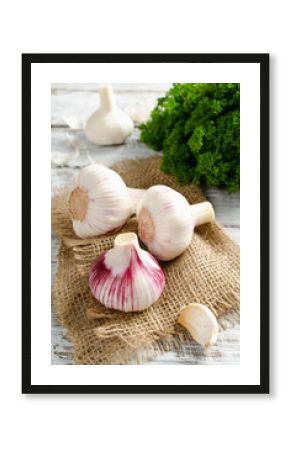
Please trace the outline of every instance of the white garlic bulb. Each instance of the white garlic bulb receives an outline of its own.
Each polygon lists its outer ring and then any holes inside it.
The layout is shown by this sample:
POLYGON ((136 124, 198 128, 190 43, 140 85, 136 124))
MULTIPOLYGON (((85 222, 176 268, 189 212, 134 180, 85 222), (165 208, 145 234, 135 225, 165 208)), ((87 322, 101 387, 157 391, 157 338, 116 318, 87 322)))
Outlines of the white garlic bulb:
MULTIPOLYGON (((119 229, 123 226, 134 211, 134 204, 130 197, 129 191, 122 179, 116 172, 102 165, 94 164, 81 169, 78 177, 77 186, 71 193, 69 201, 69 205, 73 223, 73 228, 78 237, 85 238, 92 237, 113 232, 119 229)), ((133 190, 136 196, 138 191, 133 190)))
POLYGON ((114 248, 102 254, 92 263, 89 278, 89 286, 94 297, 98 300, 106 307, 126 312, 139 311, 146 309, 154 303, 160 296, 165 286, 165 279, 163 271, 154 257, 140 248, 136 233, 125 233, 117 236, 114 242, 114 248))
POLYGON ((200 304, 196 303, 192 303, 184 307, 181 311, 178 319, 178 323, 185 327, 189 332, 195 341, 206 348, 210 346, 215 344, 217 340, 218 330, 218 324, 216 318, 212 312, 207 306, 200 304))
POLYGON ((166 186, 161 185, 157 185, 150 188, 145 192, 137 206, 138 233, 140 238, 146 245, 149 251, 160 260, 167 261, 176 257, 182 253, 189 245, 192 239, 194 227, 214 220, 214 212, 210 202, 204 202, 194 205, 189 205, 188 201, 178 192, 166 186))
POLYGON ((109 85, 104 85, 99 88, 100 102, 100 108, 90 116, 87 122, 84 130, 87 137, 90 141, 98 145, 108 145, 121 144, 132 134, 134 127, 132 119, 123 111, 116 107, 112 87, 109 85))

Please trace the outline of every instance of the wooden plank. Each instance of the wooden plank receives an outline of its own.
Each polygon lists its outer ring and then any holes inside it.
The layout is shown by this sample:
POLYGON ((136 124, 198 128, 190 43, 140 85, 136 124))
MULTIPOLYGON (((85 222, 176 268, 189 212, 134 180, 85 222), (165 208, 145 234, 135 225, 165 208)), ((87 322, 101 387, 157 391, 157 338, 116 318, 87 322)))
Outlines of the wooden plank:
POLYGON ((51 261, 54 263, 56 263, 57 259, 57 255, 59 246, 59 242, 57 236, 53 233, 52 232, 51 239, 51 261))
POLYGON ((53 128, 51 131, 52 153, 52 168, 65 167, 72 168, 83 167, 90 164, 96 163, 103 164, 107 166, 111 166, 117 162, 127 159, 142 159, 159 153, 152 150, 138 140, 139 132, 136 128, 131 137, 127 139, 125 144, 113 146, 97 146, 89 142, 86 138, 83 131, 79 130, 75 130, 58 128, 53 128))
POLYGON ((239 228, 240 222, 240 193, 228 193, 225 189, 217 188, 204 188, 205 195, 212 204, 214 208, 216 216, 216 220, 224 226, 229 227, 235 227, 239 228))
MULTIPOLYGON (((97 85, 90 90, 73 90, 53 89, 51 99, 51 122, 54 127, 62 127, 72 123, 74 128, 82 128, 84 123, 93 112, 99 108, 100 103, 99 100, 98 87, 97 85)), ((131 87, 129 92, 123 90, 115 91, 115 99, 118 107, 128 112, 134 107, 134 108, 138 105, 144 105, 146 108, 148 104, 154 106, 156 100, 166 92, 167 88, 161 90, 157 90, 152 88, 146 91, 132 90, 131 87)))
MULTIPOLYGON (((219 333, 216 345, 210 348, 205 352, 201 346, 194 342, 186 344, 179 350, 164 353, 153 360, 146 363, 148 365, 169 365, 173 364, 190 365, 229 364, 239 364, 240 360, 240 329, 238 324, 237 326, 219 333)), ((73 356, 73 346, 68 337, 65 331, 58 323, 54 314, 52 312, 52 333, 51 337, 52 341, 51 364, 72 364, 73 356)))
POLYGON ((194 341, 184 345, 180 350, 176 351, 166 352, 152 361, 145 363, 147 365, 170 365, 174 364, 189 365, 211 365, 209 364, 229 365, 240 364, 240 328, 238 324, 235 327, 219 333, 217 343, 205 352, 203 348, 194 341))
POLYGON ((232 239, 238 243, 240 243, 240 228, 238 227, 223 226, 223 228, 226 234, 228 234, 232 239))
POLYGON ((59 325, 52 309, 51 337, 52 346, 51 351, 51 364, 59 364, 57 365, 64 364, 72 364, 73 354, 73 346, 65 331, 62 326, 59 325))
MULTIPOLYGON (((168 90, 172 84, 168 83, 111 83, 112 87, 115 93, 125 93, 129 94, 139 92, 163 92, 168 90)), ((51 91, 52 95, 58 95, 64 93, 68 93, 76 91, 79 92, 98 92, 99 86, 103 83, 51 83, 51 91)))

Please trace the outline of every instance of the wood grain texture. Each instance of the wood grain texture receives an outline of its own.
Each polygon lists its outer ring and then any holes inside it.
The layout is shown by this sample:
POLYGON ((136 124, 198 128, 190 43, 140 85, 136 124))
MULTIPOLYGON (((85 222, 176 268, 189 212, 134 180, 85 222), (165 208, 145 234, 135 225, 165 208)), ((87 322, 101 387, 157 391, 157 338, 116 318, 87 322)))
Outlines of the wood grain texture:
MULTIPOLYGON (((129 97, 133 95, 137 98, 141 95, 147 92, 157 92, 161 95, 165 93, 169 89, 171 85, 170 83, 112 83, 113 90, 116 96, 120 93, 126 93, 129 97)), ((59 95, 63 93, 79 92, 81 93, 92 92, 97 93, 99 86, 103 83, 51 83, 51 95, 59 95)))
MULTIPOLYGON (((139 131, 135 129, 133 134, 126 144, 118 146, 106 147, 97 147, 87 141, 82 130, 69 128, 68 123, 75 125, 88 117, 98 106, 97 84, 52 84, 52 122, 51 139, 52 161, 51 181, 52 189, 69 184, 76 176, 80 167, 93 163, 99 163, 111 166, 116 162, 126 159, 150 157, 154 152, 138 141, 139 131)), ((240 358, 240 342, 239 325, 233 328, 219 333, 217 344, 208 350, 206 354, 199 345, 193 342, 189 345, 184 345, 180 351, 167 352, 147 364, 239 364, 240 358)), ((205 194, 214 207, 217 221, 224 226, 225 232, 233 239, 239 242, 240 236, 240 193, 230 194, 221 189, 207 188, 205 194)), ((133 105, 149 97, 157 98, 168 89, 169 85, 133 84, 115 84, 114 89, 118 105, 123 108, 129 105, 133 105)), ((72 358, 73 348, 65 330, 58 323, 52 309, 52 339, 51 364, 72 364, 72 358)), ((51 280, 52 284, 57 268, 58 240, 52 231, 51 246, 51 280)))
POLYGON ((89 142, 86 138, 82 130, 75 130, 59 128, 53 128, 51 131, 52 155, 52 167, 65 167, 72 168, 83 167, 89 164, 97 163, 111 166, 117 162, 127 159, 132 159, 145 158, 158 153, 151 150, 144 144, 138 141, 139 130, 134 130, 133 134, 124 144, 112 146, 97 146, 89 142))
MULTIPOLYGON (((79 84, 52 84, 51 107, 51 122, 53 127, 65 127, 69 124, 66 122, 73 118, 80 122, 86 120, 99 106, 98 84, 89 84, 85 85, 79 84)), ((114 93, 117 106, 123 109, 129 108, 145 102, 149 100, 154 101, 163 94, 170 86, 170 84, 113 84, 114 93)))

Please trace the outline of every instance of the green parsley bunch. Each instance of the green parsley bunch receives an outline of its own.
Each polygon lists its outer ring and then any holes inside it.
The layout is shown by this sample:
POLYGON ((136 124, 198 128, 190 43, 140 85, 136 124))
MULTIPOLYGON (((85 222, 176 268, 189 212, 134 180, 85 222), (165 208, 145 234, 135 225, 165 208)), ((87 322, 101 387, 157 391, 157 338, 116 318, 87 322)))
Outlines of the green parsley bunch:
POLYGON ((173 86, 164 97, 159 98, 148 122, 139 126, 141 130, 140 140, 157 151, 162 150, 163 156, 161 168, 164 172, 175 175, 180 183, 187 183, 202 184, 210 186, 219 186, 224 187, 231 192, 239 190, 240 180, 240 85, 236 83, 188 83, 182 84, 178 83, 173 86))

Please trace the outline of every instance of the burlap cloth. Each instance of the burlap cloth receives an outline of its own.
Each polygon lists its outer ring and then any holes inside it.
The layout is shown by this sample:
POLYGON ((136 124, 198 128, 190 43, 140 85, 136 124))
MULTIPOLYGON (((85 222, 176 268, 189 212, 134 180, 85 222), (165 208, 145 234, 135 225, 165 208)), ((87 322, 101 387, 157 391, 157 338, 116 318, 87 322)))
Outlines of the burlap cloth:
MULTIPOLYGON (((189 248, 180 256, 171 262, 161 263, 165 273, 166 285, 163 295, 155 304, 145 311, 137 313, 124 313, 107 309, 92 297, 88 284, 88 271, 92 260, 102 252, 112 247, 115 236, 103 236, 86 240, 78 238, 73 231, 68 208, 69 188, 56 193, 52 201, 52 225, 60 240, 60 247, 58 255, 58 268, 54 285, 52 298, 56 314, 62 325, 67 329, 74 346, 74 364, 118 364, 139 363, 154 357, 159 353, 180 347, 183 342, 188 341, 190 337, 186 330, 175 323, 181 307, 192 302, 199 302, 208 306, 220 320, 220 324, 225 327, 230 319, 231 324, 238 322, 240 284, 239 269, 240 265, 239 254, 239 246, 226 235, 218 224, 203 225, 197 228, 189 248)), ((165 184, 182 193, 191 204, 205 200, 200 189, 192 185, 181 186, 177 184, 174 178, 159 171, 160 157, 154 157, 150 159, 126 161, 117 164, 113 167, 122 177, 128 186, 145 189, 155 184, 165 184)), ((132 217, 122 231, 137 231, 137 220, 132 217)))

